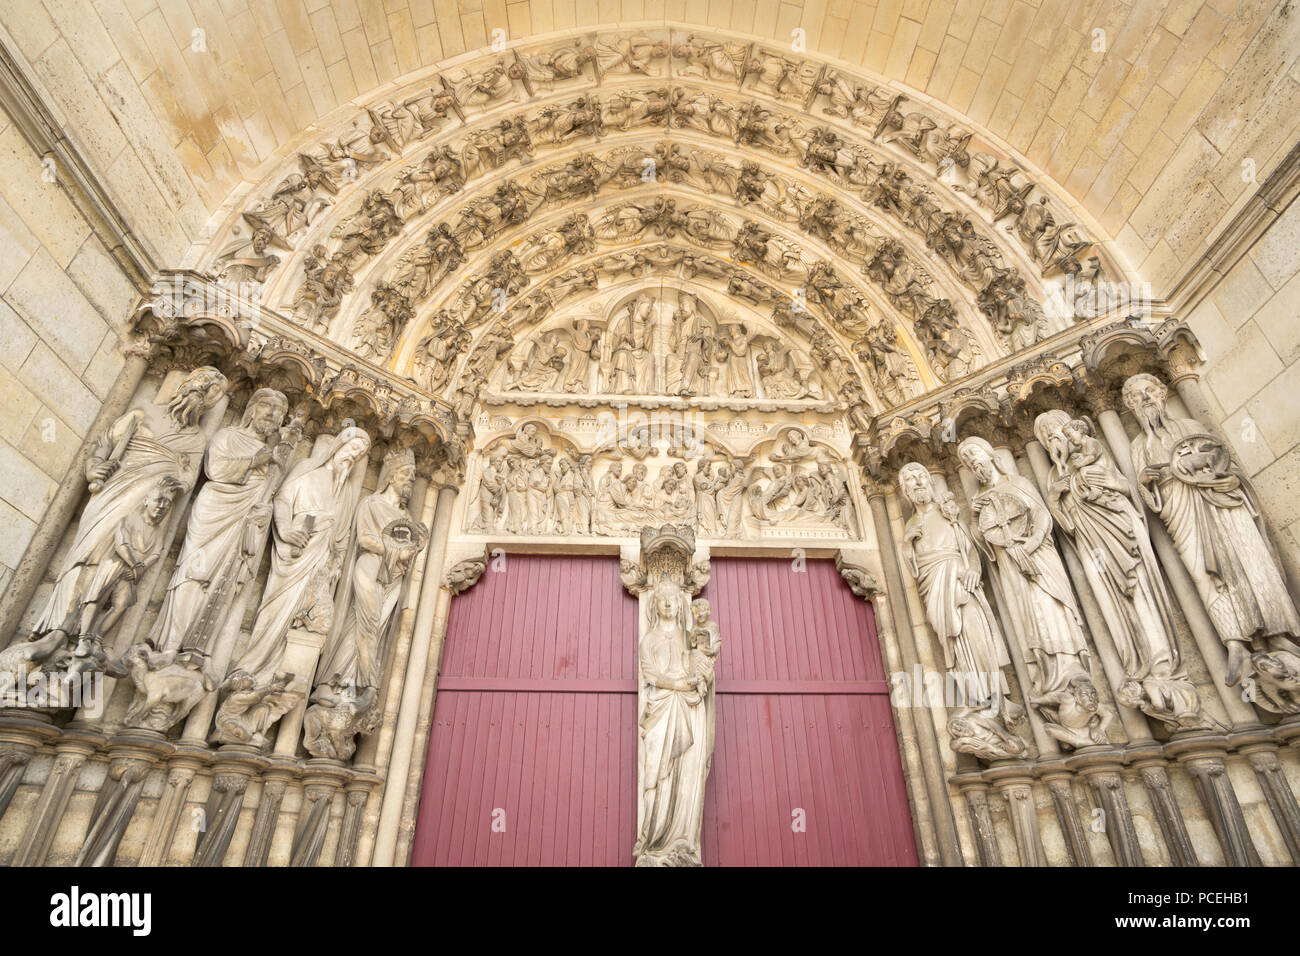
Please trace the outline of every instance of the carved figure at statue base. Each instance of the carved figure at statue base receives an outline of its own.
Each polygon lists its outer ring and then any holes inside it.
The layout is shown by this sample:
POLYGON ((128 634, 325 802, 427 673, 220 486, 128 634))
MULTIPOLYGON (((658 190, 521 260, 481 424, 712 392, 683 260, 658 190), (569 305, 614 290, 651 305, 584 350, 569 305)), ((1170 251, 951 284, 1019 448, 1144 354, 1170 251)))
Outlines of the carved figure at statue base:
POLYGON ((204 669, 204 656, 196 651, 155 651, 147 644, 141 643, 133 646, 123 655, 122 664, 138 692, 124 718, 125 725, 164 733, 186 715, 206 693, 216 689, 216 684, 204 669))

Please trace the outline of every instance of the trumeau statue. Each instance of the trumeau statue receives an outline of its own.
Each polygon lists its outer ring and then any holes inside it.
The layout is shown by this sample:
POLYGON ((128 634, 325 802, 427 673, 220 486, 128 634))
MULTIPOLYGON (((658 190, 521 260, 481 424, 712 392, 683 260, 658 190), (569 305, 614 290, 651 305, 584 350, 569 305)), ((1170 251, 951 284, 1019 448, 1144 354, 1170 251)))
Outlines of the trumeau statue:
POLYGON ((901 492, 916 510, 905 525, 901 549, 903 562, 915 579, 930 624, 944 645, 946 670, 957 679, 954 686, 966 695, 951 714, 948 728, 954 749, 988 759, 1021 757, 1027 752, 1027 745, 1013 730, 1024 723, 1024 710, 1008 698, 1003 668, 1010 664, 1002 633, 984 592, 979 554, 967 528, 961 522, 951 493, 939 500, 931 473, 921 464, 912 461, 899 470, 901 492))
POLYGON ((966 437, 957 449, 961 462, 973 472, 980 489, 971 502, 974 538, 987 554, 1000 580, 1013 626, 1019 632, 1031 680, 1029 699, 1047 721, 1045 728, 1054 739, 1075 748, 1104 744, 1108 741, 1105 730, 1114 715, 1099 703, 1090 670, 1090 657, 1080 616, 1062 560, 1052 540, 1052 516, 1033 484, 1020 475, 1004 472, 990 444, 982 438, 966 437))
MULTIPOLYGON (((271 567, 252 633, 226 681, 227 695, 221 709, 245 705, 261 714, 261 704, 254 708, 250 696, 281 682, 280 667, 291 627, 322 635, 328 634, 333 620, 334 591, 352 530, 351 520, 355 493, 348 480, 354 465, 366 455, 371 444, 367 432, 350 425, 290 471, 275 498, 273 509, 273 547, 271 567)), ((245 724, 245 733, 232 734, 217 721, 219 739, 225 742, 244 742, 262 730, 245 724)), ((240 723, 235 714, 227 714, 230 723, 240 723)))
POLYGON ((708 601, 689 601, 701 584, 691 563, 695 540, 689 529, 668 525, 659 529, 645 528, 641 535, 642 571, 624 567, 624 583, 642 595, 646 615, 638 645, 639 705, 638 781, 639 785, 638 834, 633 850, 637 866, 701 866, 700 840, 704 798, 713 755, 716 716, 714 671, 721 646, 719 628, 712 621, 708 601))
POLYGON ((1124 668, 1125 682, 1115 693, 1118 700, 1168 724, 1173 729, 1204 727, 1200 701, 1181 660, 1170 601, 1146 532, 1144 519, 1133 501, 1128 480, 1120 474, 1086 420, 1074 420, 1062 410, 1040 413, 1035 422, 1034 433, 1053 461, 1047 488, 1048 505, 1060 528, 1075 540, 1084 571, 1124 668))
MULTIPOLYGON (((120 416, 98 439, 84 469, 91 494, 83 510, 75 536, 51 594, 33 628, 32 641, 60 632, 65 640, 76 640, 76 670, 102 669, 104 661, 103 629, 116 623, 128 600, 133 602, 140 575, 157 560, 163 547, 168 514, 176 500, 193 488, 208 439, 200 426, 200 417, 224 398, 228 381, 217 369, 205 366, 188 373, 164 406, 153 403, 120 416)), ((61 641, 46 642, 43 661, 59 649, 61 641)))
POLYGON ((346 760, 354 753, 354 734, 371 732, 379 725, 378 688, 405 578, 416 555, 422 550, 429 536, 426 527, 410 518, 406 506, 416 475, 415 457, 409 449, 386 456, 375 493, 364 498, 356 510, 357 556, 352 569, 350 598, 345 620, 324 649, 316 675, 316 687, 304 719, 305 747, 315 756, 346 760))
POLYGON ((1300 649, 1295 642, 1300 632, 1300 622, 1250 484, 1223 441, 1197 420, 1171 418, 1166 407, 1167 389, 1150 374, 1129 377, 1123 387, 1123 401, 1136 417, 1143 431, 1131 441, 1133 464, 1144 503, 1163 521, 1229 654, 1227 685, 1237 685, 1254 669, 1256 702, 1272 711, 1300 713, 1294 678, 1300 670, 1300 649))

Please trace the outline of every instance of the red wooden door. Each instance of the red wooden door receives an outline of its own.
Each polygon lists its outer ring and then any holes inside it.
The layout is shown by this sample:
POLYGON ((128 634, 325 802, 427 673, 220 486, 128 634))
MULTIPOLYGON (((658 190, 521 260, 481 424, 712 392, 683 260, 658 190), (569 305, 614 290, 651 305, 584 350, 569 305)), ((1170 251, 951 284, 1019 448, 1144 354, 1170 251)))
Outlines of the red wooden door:
POLYGON ((705 809, 702 850, 706 865, 917 865, 915 840, 889 701, 888 686, 870 606, 852 594, 830 560, 809 560, 799 573, 791 560, 714 558, 706 591, 724 640, 717 671, 717 738, 705 809))
MULTIPOLYGON (((453 600, 412 858, 415 865, 629 865, 635 835, 637 730, 635 660, 638 603, 622 589, 616 558, 510 555, 502 572, 489 570, 474 588, 453 600)), ((916 850, 871 607, 853 596, 829 561, 807 561, 805 572, 795 573, 789 560, 715 558, 707 590, 725 641, 718 667, 717 740, 705 808, 702 857, 710 865, 916 865, 916 850)))
POLYGON ((635 656, 638 602, 622 588, 617 557, 547 557, 511 554, 500 571, 489 569, 475 587, 452 600, 412 859, 413 865, 630 865, 635 838, 637 738, 635 656))

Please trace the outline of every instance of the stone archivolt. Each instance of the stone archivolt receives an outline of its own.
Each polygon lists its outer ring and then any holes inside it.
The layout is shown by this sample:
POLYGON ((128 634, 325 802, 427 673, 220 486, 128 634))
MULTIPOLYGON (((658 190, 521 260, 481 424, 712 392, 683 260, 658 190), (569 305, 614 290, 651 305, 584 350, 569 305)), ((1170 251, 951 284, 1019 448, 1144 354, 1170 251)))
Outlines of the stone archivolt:
MULTIPOLYGON (((269 280, 265 298, 383 363, 393 353, 438 335, 438 352, 460 338, 412 318, 424 302, 465 322, 466 290, 434 291, 456 275, 489 276, 518 229, 544 209, 587 201, 605 189, 647 186, 647 168, 662 196, 699 191, 743 209, 749 222, 740 248, 715 248, 725 259, 743 260, 745 250, 763 250, 755 263, 780 279, 787 252, 775 252, 762 231, 786 222, 829 250, 843 276, 863 273, 882 290, 882 312, 899 317, 899 330, 873 347, 888 352, 888 338, 916 336, 939 380, 957 379, 1004 349, 1034 342, 1053 327, 1041 311, 1044 289, 1036 273, 1095 272, 1105 264, 1084 262, 1092 240, 1053 209, 1016 162, 927 106, 913 108, 905 96, 811 61, 799 63, 760 45, 654 31, 531 44, 436 77, 370 107, 294 158, 294 168, 275 175, 229 226, 266 243, 297 247, 292 259, 253 276, 223 245, 212 266, 234 278, 269 280), (638 50, 611 73, 591 49, 638 50), (729 160, 739 145, 775 161, 729 160), (739 50, 739 73, 721 67, 736 57, 720 50, 739 50), (672 139, 645 139, 645 130, 658 126, 672 139), (540 82, 537 63, 560 73, 540 82), (646 141, 619 145, 625 135, 646 141), (945 290, 930 287, 941 274, 945 290)), ((495 286, 512 299, 525 277, 600 240, 598 223, 572 216, 530 239, 518 282, 495 286)), ((705 236, 713 233, 709 220, 708 204, 699 207, 705 236)), ((907 398, 890 388, 889 405, 907 398)))

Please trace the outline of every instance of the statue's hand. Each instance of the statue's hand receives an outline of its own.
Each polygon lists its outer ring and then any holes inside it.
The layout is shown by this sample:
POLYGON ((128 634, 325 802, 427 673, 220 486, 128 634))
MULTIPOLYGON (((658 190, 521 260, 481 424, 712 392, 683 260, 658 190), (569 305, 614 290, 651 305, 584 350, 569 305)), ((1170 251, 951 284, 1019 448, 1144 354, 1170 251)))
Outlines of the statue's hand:
POLYGON ((263 467, 271 461, 273 457, 273 453, 271 448, 267 446, 263 446, 257 450, 252 460, 252 467, 257 468, 263 467))
POLYGON ((305 529, 296 528, 282 534, 282 537, 285 542, 295 548, 304 548, 308 543, 310 539, 310 535, 305 529))
POLYGON ((973 592, 979 587, 981 579, 980 569, 976 568, 968 568, 962 575, 961 582, 963 587, 968 591, 973 592))
POLYGON ((1142 483, 1147 484, 1156 482, 1164 478, 1168 470, 1168 464, 1153 464, 1145 467, 1139 476, 1142 483))
POLYGON ((92 465, 88 466, 86 471, 87 477, 90 481, 103 482, 115 472, 117 468, 117 463, 112 461, 105 461, 92 465))

